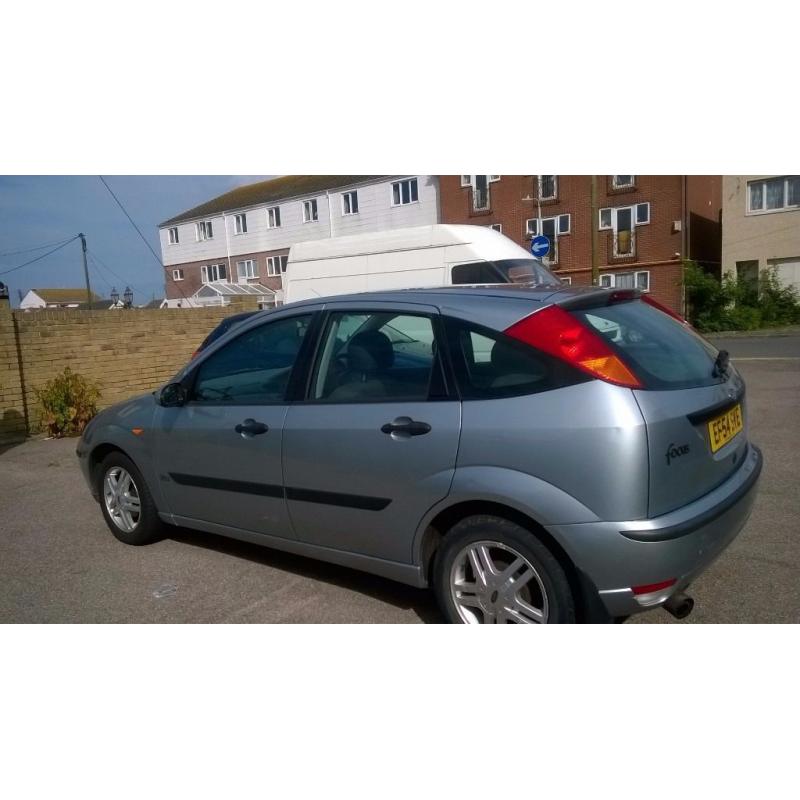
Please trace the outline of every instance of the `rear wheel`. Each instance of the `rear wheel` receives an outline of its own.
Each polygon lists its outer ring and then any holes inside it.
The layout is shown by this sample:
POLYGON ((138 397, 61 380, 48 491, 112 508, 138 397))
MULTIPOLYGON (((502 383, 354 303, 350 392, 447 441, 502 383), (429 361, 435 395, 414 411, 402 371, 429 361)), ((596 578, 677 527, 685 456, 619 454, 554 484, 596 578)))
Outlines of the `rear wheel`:
POLYGON ((115 537, 126 544, 139 545, 150 543, 159 537, 162 527, 157 510, 142 476, 138 469, 128 457, 119 452, 111 452, 102 462, 96 471, 101 508, 106 523, 115 537))
POLYGON ((506 519, 487 515, 469 517, 456 524, 444 538, 434 561, 434 586, 440 607, 449 622, 471 624, 522 623, 522 624, 575 622, 574 602, 567 578, 562 567, 545 545, 528 530, 506 519))

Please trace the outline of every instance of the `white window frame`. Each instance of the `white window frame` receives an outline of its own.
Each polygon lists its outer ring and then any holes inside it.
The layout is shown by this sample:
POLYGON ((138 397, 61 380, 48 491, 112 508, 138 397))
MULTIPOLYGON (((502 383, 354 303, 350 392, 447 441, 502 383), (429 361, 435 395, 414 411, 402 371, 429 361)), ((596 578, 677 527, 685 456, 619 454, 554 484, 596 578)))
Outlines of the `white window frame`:
POLYGON ((351 216, 359 214, 358 205, 358 194, 357 190, 352 190, 347 192, 342 193, 341 198, 342 216, 351 216), (355 210, 353 210, 353 201, 355 201, 355 210))
POLYGON ((254 259, 246 259, 236 262, 237 274, 237 282, 241 283, 245 283, 250 279, 258 278, 257 266, 254 259), (242 267, 244 267, 244 276, 242 273, 242 267))
POLYGON ((203 265, 201 267, 201 282, 205 284, 215 282, 229 282, 230 277, 228 274, 227 265, 223 263, 218 263, 203 265), (219 270, 220 266, 224 269, 226 274, 226 278, 219 278, 219 270), (209 275, 212 278, 209 280, 209 275))
POLYGON ((463 188, 467 188, 472 186, 473 180, 473 175, 460 175, 460 186, 463 188))
POLYGON ((267 258, 267 275, 270 277, 278 277, 286 271, 286 266, 288 262, 288 255, 282 255, 278 256, 271 256, 267 258))
POLYGON ((317 198, 313 198, 308 200, 303 201, 303 223, 309 223, 318 222, 319 220, 317 198))
POLYGON ((170 227, 168 230, 168 244, 173 245, 179 244, 179 232, 178 227, 170 227))
POLYGON ((502 224, 500 223, 494 223, 487 226, 489 227, 493 230, 498 231, 496 232, 502 233, 502 224))
POLYGON ((197 241, 205 241, 213 239, 213 229, 212 220, 204 220, 196 223, 196 237, 197 241))
POLYGON ((241 235, 247 233, 247 221, 246 212, 235 214, 234 221, 234 235, 241 235))
POLYGON ((626 183, 621 183, 616 179, 620 176, 612 175, 612 188, 614 189, 631 188, 635 186, 635 182, 636 176, 634 175, 628 176, 630 177, 630 181, 626 183))
POLYGON ((275 206, 267 209, 267 229, 279 228, 281 227, 280 206, 275 206))
POLYGON ((746 203, 746 215, 760 215, 765 214, 780 213, 788 211, 794 211, 800 209, 800 204, 788 205, 789 187, 789 181, 797 178, 800 176, 774 176, 776 177, 763 178, 746 182, 746 189, 747 196, 746 203), (778 208, 769 209, 766 207, 767 199, 766 184, 775 181, 783 180, 783 205, 778 208), (758 209, 753 209, 751 203, 751 186, 760 184, 762 188, 762 207, 758 209))
POLYGON ((545 176, 539 175, 537 178, 538 191, 540 200, 554 200, 558 199, 558 175, 553 175, 553 195, 544 196, 542 192, 543 178, 545 176))
POLYGON ((181 268, 177 268, 172 270, 173 281, 180 281, 184 280, 184 270, 181 268))
POLYGON ((572 277, 570 276, 559 276, 560 280, 567 285, 572 285, 572 277))
POLYGON ((617 215, 618 211, 630 210, 634 227, 650 224, 651 217, 650 201, 617 207, 607 207, 599 209, 598 214, 598 230, 608 230, 617 231, 617 215), (647 220, 644 222, 638 222, 638 208, 642 206, 647 206, 647 220), (602 218, 603 212, 610 212, 610 225, 602 225, 602 218))
MULTIPOLYGON (((571 214, 561 214, 547 217, 542 217, 542 222, 551 220, 555 220, 556 232, 556 238, 571 234, 571 214), (562 217, 567 219, 567 230, 562 232, 560 229, 562 217)), ((526 235, 533 237, 539 235, 539 218, 526 219, 526 235)))
POLYGON ((650 270, 627 270, 616 273, 610 272, 599 274, 599 286, 602 288, 616 288, 616 279, 617 275, 634 275, 634 288, 639 288, 639 275, 646 276, 646 282, 647 288, 640 289, 644 293, 650 293, 650 270))
POLYGON ((498 175, 488 175, 487 177, 488 183, 500 182, 502 176, 498 175))
POLYGON ((417 177, 413 177, 390 183, 390 198, 392 207, 399 207, 419 203, 419 187, 417 177), (402 184, 408 183, 409 187, 409 202, 403 202, 402 195, 402 184), (411 189, 413 183, 415 186, 417 196, 416 200, 410 198, 412 194, 411 189), (399 187, 398 192, 399 201, 395 202, 394 198, 395 186, 399 187))

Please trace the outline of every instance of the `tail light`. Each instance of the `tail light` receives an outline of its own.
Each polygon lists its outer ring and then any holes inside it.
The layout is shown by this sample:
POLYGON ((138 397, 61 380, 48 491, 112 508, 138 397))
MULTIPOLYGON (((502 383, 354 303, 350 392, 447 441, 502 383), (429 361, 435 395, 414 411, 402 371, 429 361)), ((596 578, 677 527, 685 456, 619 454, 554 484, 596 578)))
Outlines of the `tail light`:
POLYGON ((633 594, 637 596, 645 594, 648 594, 667 589, 672 586, 678 581, 675 577, 661 582, 645 585, 641 585, 632 587, 633 594))
POLYGON ((196 349, 192 354, 190 360, 192 360, 195 358, 196 358, 200 351, 200 349, 196 349))
POLYGON ((557 305, 552 305, 517 322, 505 331, 507 335, 560 359, 595 377, 611 383, 629 388, 642 388, 642 383, 604 340, 557 305))

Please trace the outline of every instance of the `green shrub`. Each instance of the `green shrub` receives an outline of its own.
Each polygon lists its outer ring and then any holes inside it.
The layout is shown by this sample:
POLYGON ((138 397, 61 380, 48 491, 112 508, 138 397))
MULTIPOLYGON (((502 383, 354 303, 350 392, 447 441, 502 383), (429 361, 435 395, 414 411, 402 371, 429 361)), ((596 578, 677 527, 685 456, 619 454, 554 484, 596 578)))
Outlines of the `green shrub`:
POLYGON ((689 320, 698 330, 709 332, 732 330, 753 330, 764 327, 776 327, 800 323, 800 302, 796 288, 782 286, 777 277, 777 271, 774 267, 761 272, 758 283, 726 274, 721 282, 713 275, 707 273, 693 261, 685 261, 684 266, 684 282, 689 320))
POLYGON ((43 388, 34 391, 42 407, 41 426, 51 435, 57 437, 80 434, 97 411, 96 403, 100 396, 99 388, 81 375, 73 372, 67 366, 62 373, 46 383, 43 388))

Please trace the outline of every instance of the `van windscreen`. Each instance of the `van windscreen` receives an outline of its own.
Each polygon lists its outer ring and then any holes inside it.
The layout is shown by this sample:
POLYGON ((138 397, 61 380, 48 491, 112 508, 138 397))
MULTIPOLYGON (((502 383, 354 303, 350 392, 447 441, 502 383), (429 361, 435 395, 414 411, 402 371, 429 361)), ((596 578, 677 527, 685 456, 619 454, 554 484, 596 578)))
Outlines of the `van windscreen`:
POLYGON ((519 283, 537 286, 562 286, 561 281, 554 275, 538 260, 531 258, 521 258, 492 261, 473 262, 453 266, 451 273, 451 280, 453 285, 475 285, 519 283))

